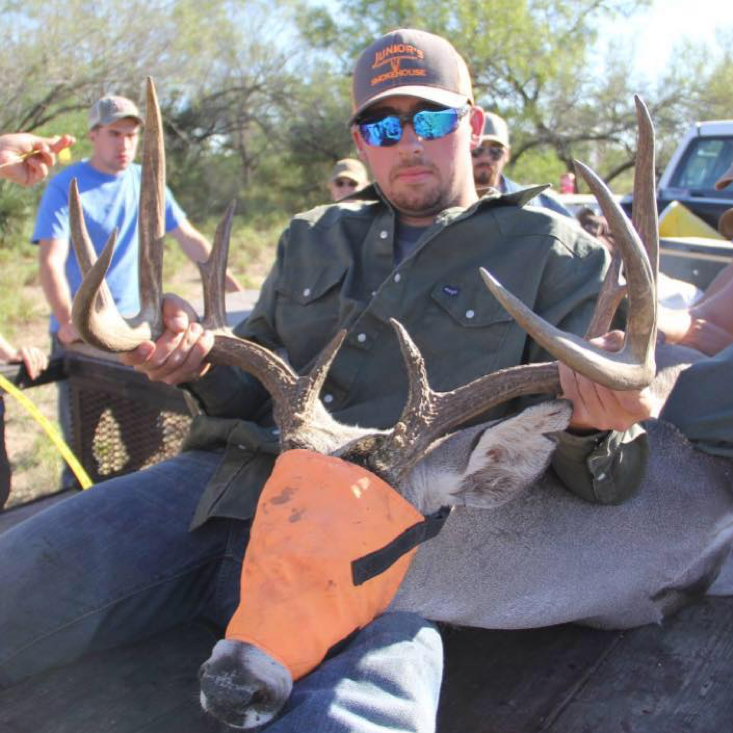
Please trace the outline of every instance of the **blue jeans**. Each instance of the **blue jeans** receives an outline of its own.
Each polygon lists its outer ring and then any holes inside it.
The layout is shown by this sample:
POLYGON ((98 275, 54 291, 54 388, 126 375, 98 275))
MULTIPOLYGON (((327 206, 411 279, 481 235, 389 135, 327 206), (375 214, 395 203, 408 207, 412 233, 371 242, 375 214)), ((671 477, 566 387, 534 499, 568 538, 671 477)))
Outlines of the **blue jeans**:
MULTIPOLYGON (((193 532, 187 530, 202 491, 220 461, 219 453, 189 452, 143 471, 110 480, 57 504, 0 535, 0 688, 51 667, 68 663, 88 652, 97 652, 150 636, 192 619, 204 619, 224 628, 238 603, 240 567, 249 532, 248 522, 215 518, 193 532)), ((267 728, 278 732, 315 730, 331 733, 354 731, 433 731, 442 673, 442 646, 436 627, 413 614, 396 613, 384 615, 359 633, 345 649, 297 684, 283 716, 267 728)))

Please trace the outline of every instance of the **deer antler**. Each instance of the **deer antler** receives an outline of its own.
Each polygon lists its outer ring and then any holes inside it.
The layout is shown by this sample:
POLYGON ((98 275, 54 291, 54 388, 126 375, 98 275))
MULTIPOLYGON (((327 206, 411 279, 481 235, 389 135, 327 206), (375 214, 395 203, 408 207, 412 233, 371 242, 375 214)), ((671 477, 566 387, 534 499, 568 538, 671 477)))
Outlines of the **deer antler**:
MULTIPOLYGON (((641 99, 635 97, 639 125, 639 144, 635 177, 636 220, 642 240, 605 184, 586 166, 576 161, 577 166, 597 199, 612 231, 624 264, 629 304, 629 313, 624 347, 617 354, 603 351, 574 335, 565 333, 542 320, 505 289, 486 271, 482 269, 482 276, 487 287, 524 329, 540 344, 555 357, 597 382, 612 389, 623 390, 641 389, 650 383, 655 373, 654 350, 656 331, 658 248, 657 221, 653 173, 654 130, 647 110, 641 99), (651 263, 645 245, 653 258, 651 263)), ((593 331, 603 326, 606 331, 616 309, 615 298, 599 299, 592 325, 593 331)), ((603 290, 608 291, 612 278, 618 279, 618 264, 606 279, 603 290)))
MULTIPOLYGON (((128 351, 147 340, 154 340, 162 331, 162 241, 164 230, 165 169, 161 120, 152 80, 148 79, 147 99, 148 119, 145 129, 140 221, 140 258, 141 312, 134 319, 121 318, 103 281, 113 253, 114 233, 96 262, 85 227, 77 190, 73 183, 70 198, 73 242, 84 278, 73 305, 73 320, 83 339, 107 351, 128 351)), ((525 394, 560 392, 557 363, 524 365, 495 372, 449 392, 435 392, 429 386, 424 361, 412 339, 398 322, 393 320, 408 374, 408 401, 394 429, 355 440, 338 451, 340 456, 367 465, 395 486, 438 437, 503 402, 525 394)), ((621 248, 627 272, 630 305, 629 336, 623 352, 613 356, 546 324, 483 272, 490 289, 512 314, 549 351, 579 371, 615 389, 635 389, 649 382, 654 372, 652 347, 655 329, 655 268, 650 265, 640 240, 603 183, 583 165, 580 169, 597 197, 621 248)), ((208 358, 211 363, 238 366, 259 379, 272 397, 282 448, 310 447, 305 428, 325 414, 318 397, 329 368, 347 332, 341 331, 327 346, 308 375, 298 376, 286 362, 263 346, 222 333, 225 329, 224 288, 227 254, 234 210, 231 205, 217 230, 210 258, 200 266, 204 292, 204 326, 217 332, 208 358)), ((638 169, 654 164, 647 151, 653 151, 653 130, 646 114, 647 125, 641 124, 638 169)), ((645 172, 634 199, 651 207, 656 220, 653 177, 645 172)), ((648 245, 654 241, 654 227, 645 219, 638 224, 648 245)), ((647 111, 637 99, 637 110, 647 111)))

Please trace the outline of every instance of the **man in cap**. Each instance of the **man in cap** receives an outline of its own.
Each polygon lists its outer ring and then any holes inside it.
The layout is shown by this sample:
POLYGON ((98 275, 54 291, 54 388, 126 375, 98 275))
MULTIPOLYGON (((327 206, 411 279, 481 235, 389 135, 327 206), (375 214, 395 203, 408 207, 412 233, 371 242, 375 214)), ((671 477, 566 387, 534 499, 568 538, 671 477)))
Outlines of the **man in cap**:
MULTIPOLYGON (((408 390, 400 350, 388 318, 398 318, 427 356, 432 388, 445 392, 493 370, 548 357, 505 313, 480 281, 479 264, 499 273, 506 286, 558 327, 583 333, 608 262, 606 251, 571 221, 523 207, 523 193, 477 197, 470 152, 480 144, 485 113, 475 104, 467 64, 447 40, 419 30, 401 29, 381 37, 360 55, 353 77, 352 137, 375 182, 350 198, 349 203, 320 207, 293 218, 281 239, 277 259, 250 317, 235 329, 238 335, 286 353, 295 371, 304 372, 341 327, 349 331, 323 385, 322 402, 343 423, 386 428, 398 421, 408 390)), ((12 681, 85 652, 138 638, 199 615, 225 627, 238 601, 237 576, 257 498, 272 468, 278 445, 266 396, 254 378, 241 370, 205 364, 214 336, 201 327, 188 303, 169 296, 162 307, 166 333, 123 356, 125 362, 154 378, 185 386, 204 408, 189 437, 186 452, 147 471, 120 477, 60 504, 54 514, 33 518, 10 538, 0 534, 0 548, 7 570, 3 586, 11 619, 0 615, 0 671, 0 680, 12 681), (66 600, 52 608, 27 591, 29 585, 66 600), (13 624, 14 599, 23 597, 24 624, 13 624), (65 565, 47 560, 62 545, 65 565), (66 643, 55 643, 53 629, 62 629, 66 643), (67 565, 76 593, 60 592, 68 585, 67 565), (99 577, 105 577, 105 593, 96 592, 99 577), (104 513, 104 525, 90 519, 104 513)), ((442 647, 434 626, 414 615, 387 613, 358 634, 346 648, 297 684, 282 716, 267 727, 267 731, 434 731, 442 668, 442 647)), ((559 435, 554 469, 571 490, 590 501, 620 502, 640 484, 647 452, 645 437, 634 425, 654 412, 648 392, 615 393, 562 366, 563 392, 574 404, 570 430, 559 435)), ((495 411, 496 418, 510 410, 506 404, 495 411)))
MULTIPOLYGON (((497 189, 503 193, 511 193, 522 190, 521 186, 503 174, 504 167, 511 160, 511 152, 508 127, 505 120, 497 114, 491 113, 485 113, 485 121, 480 145, 471 151, 473 162, 474 178, 477 190, 481 194, 485 193, 489 188, 497 189)), ((556 199, 545 193, 540 193, 529 201, 529 205, 538 206, 546 208, 566 216, 573 217, 571 213, 556 199)))
POLYGON ((334 166, 329 181, 328 187, 331 197, 334 202, 349 196, 365 187, 369 182, 367 172, 363 164, 359 160, 351 158, 340 159, 334 166))
MULTIPOLYGON (((138 284, 138 202, 141 167, 134 163, 143 119, 135 103, 123 96, 104 96, 91 106, 88 119, 88 135, 92 145, 92 157, 69 166, 50 180, 39 206, 32 242, 39 245, 40 281, 51 309, 50 328, 53 354, 58 355, 68 344, 81 340, 71 320, 72 301, 81 281, 81 272, 70 242, 68 200, 70 182, 76 179, 86 224, 95 250, 99 255, 112 231, 117 231, 115 251, 106 279, 115 302, 121 313, 132 316, 139 311, 138 284)), ((192 261, 199 262, 207 258, 210 248, 206 239, 189 221, 170 191, 166 189, 165 227, 192 261)), ((71 437, 69 396, 66 381, 59 384, 59 405, 60 421, 67 440, 71 437)), ((73 474, 65 468, 61 485, 74 484, 73 474)), ((227 290, 242 290, 231 275, 227 275, 227 290)), ((151 442, 151 453, 156 446, 151 442)))

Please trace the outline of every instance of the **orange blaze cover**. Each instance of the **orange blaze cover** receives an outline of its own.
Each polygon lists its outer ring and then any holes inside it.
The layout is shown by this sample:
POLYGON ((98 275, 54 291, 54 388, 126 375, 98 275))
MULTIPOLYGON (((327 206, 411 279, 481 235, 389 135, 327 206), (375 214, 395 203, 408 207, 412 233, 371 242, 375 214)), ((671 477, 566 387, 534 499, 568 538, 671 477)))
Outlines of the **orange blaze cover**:
POLYGON ((226 630, 226 637, 253 644, 287 667, 295 680, 309 673, 322 661, 330 648, 357 629, 362 628, 387 608, 403 578, 416 549, 401 556, 387 570, 358 586, 353 584, 351 562, 381 548, 424 517, 395 490, 368 470, 334 457, 303 450, 291 450, 280 455, 260 497, 242 569, 240 603, 226 630))

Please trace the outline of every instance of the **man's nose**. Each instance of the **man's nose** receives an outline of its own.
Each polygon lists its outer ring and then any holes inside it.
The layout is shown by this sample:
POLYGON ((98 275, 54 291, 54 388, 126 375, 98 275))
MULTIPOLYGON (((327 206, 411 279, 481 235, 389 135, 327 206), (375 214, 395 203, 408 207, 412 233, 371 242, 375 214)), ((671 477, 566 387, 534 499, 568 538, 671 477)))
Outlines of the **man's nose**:
POLYGON ((424 140, 416 134, 411 122, 405 122, 403 126, 402 134, 398 145, 409 152, 415 149, 422 149, 424 140))

